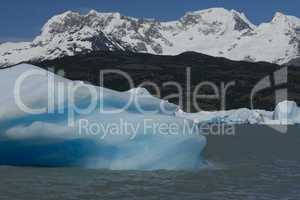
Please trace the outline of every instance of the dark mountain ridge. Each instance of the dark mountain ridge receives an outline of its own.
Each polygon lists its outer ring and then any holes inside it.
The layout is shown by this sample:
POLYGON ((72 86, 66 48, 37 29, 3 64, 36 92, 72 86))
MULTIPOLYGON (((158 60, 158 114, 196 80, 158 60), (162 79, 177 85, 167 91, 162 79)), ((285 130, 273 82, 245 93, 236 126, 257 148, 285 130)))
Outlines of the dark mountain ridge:
MULTIPOLYGON (((232 109, 244 107, 251 108, 251 91, 260 80, 268 76, 273 77, 274 72, 285 67, 279 65, 263 62, 256 63, 241 61, 234 61, 223 58, 219 58, 193 52, 188 52, 175 56, 165 56, 140 53, 117 51, 112 52, 106 51, 98 51, 84 55, 80 55, 32 63, 33 64, 46 69, 51 67, 55 71, 64 70, 66 78, 73 80, 78 80, 87 81, 95 85, 100 85, 100 71, 108 69, 120 70, 129 74, 133 79, 135 88, 145 81, 150 81, 158 85, 161 92, 160 99, 174 93, 178 94, 178 89, 172 85, 164 86, 164 82, 175 81, 179 83, 183 89, 183 103, 181 104, 178 98, 169 99, 172 102, 181 105, 185 111, 198 111, 195 106, 187 107, 188 103, 193 104, 193 93, 188 96, 187 81, 188 68, 190 69, 191 79, 191 91, 193 92, 199 84, 208 81, 217 87, 218 93, 210 86, 204 86, 195 94, 217 94, 220 98, 210 99, 198 99, 196 100, 199 107, 204 110, 209 110, 232 109), (228 87, 225 94, 221 93, 222 88, 228 87)), ((289 64, 288 69, 288 83, 280 86, 289 90, 288 99, 300 103, 300 69, 289 64)), ((256 94, 254 100, 254 108, 261 109, 273 110, 275 106, 275 91, 279 87, 273 86, 256 94)), ((116 90, 123 91, 130 89, 127 80, 119 75, 113 74, 105 75, 104 83, 104 87, 116 90)), ((153 94, 156 94, 154 88, 149 85, 145 87, 153 94)))

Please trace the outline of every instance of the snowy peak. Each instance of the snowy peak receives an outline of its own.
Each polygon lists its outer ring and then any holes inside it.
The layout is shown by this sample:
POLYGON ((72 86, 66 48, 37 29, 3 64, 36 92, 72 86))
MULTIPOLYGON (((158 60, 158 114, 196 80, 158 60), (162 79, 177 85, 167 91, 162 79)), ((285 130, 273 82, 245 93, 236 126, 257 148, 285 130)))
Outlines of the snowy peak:
POLYGON ((68 11, 62 14, 52 17, 43 27, 41 36, 38 38, 49 37, 49 35, 54 35, 63 33, 67 32, 71 34, 72 34, 79 31, 83 29, 91 29, 91 32, 95 31, 102 32, 101 29, 113 19, 120 19, 121 15, 118 13, 99 13, 94 10, 91 10, 88 14, 84 15, 80 15, 80 14, 76 12, 68 11))
POLYGON ((61 33, 67 30, 71 29, 75 26, 80 24, 81 22, 81 16, 80 14, 75 12, 68 11, 62 14, 58 15, 57 15, 53 17, 43 26, 42 31, 42 35, 49 34, 61 33))
POLYGON ((264 61, 281 64, 286 63, 300 56, 300 19, 292 16, 288 16, 278 12, 270 23, 266 23, 256 26, 250 22, 244 14, 234 10, 227 10, 223 8, 211 8, 187 13, 177 21, 165 22, 161 22, 150 19, 138 19, 131 17, 124 16, 119 13, 104 13, 93 10, 84 15, 75 12, 69 11, 53 17, 43 26, 41 35, 37 36, 32 43, 8 43, 0 44, 0 67, 14 64, 25 61, 54 59, 59 57, 76 55, 98 50, 104 50, 113 51, 118 50, 156 54, 163 55, 174 55, 189 51, 193 51, 219 57, 225 57, 233 60, 264 61))
POLYGON ((292 16, 286 15, 280 12, 276 12, 271 22, 273 24, 284 26, 289 26, 291 28, 295 28, 300 27, 300 19, 296 17, 292 16))
POLYGON ((288 20, 287 16, 280 12, 276 12, 272 20, 272 23, 275 23, 288 22, 288 20))
POLYGON ((240 13, 234 10, 229 11, 223 8, 212 8, 212 9, 190 12, 186 13, 181 19, 182 24, 204 24, 217 25, 221 26, 222 25, 227 27, 225 28, 230 28, 234 25, 234 29, 240 31, 246 29, 250 29, 254 26, 246 17, 243 13, 240 13))

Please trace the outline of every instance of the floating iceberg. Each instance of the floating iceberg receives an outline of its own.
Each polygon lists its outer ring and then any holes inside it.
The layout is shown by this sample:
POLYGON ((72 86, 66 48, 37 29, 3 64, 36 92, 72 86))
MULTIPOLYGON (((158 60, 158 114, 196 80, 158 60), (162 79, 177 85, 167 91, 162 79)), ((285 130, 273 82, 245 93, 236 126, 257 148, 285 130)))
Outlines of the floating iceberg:
POLYGON ((300 124, 300 110, 295 102, 291 101, 286 101, 282 102, 277 105, 273 114, 273 120, 275 120, 279 122, 281 124, 300 124))
POLYGON ((75 166, 121 170, 148 170, 167 169, 171 170, 192 169, 198 168, 203 162, 201 158, 201 153, 206 144, 206 139, 201 134, 198 125, 204 123, 245 124, 300 124, 300 110, 295 102, 286 101, 279 104, 273 112, 261 110, 250 110, 245 108, 227 111, 188 113, 183 112, 175 105, 163 100, 153 97, 146 89, 138 88, 125 92, 119 92, 100 87, 89 85, 79 81, 71 81, 31 65, 22 64, 11 68, 1 69, 0 74, 0 90, 2 94, 0 98, 0 165, 68 166, 75 166))
POLYGON ((196 123, 216 123, 237 124, 257 124, 261 122, 263 122, 264 118, 262 114, 258 111, 252 111, 248 109, 244 108, 242 109, 233 110, 227 111, 216 111, 212 112, 204 111, 197 113, 186 113, 180 110, 181 111, 176 112, 176 116, 179 117, 188 119, 192 120, 196 123))
POLYGON ((201 152, 206 144, 206 139, 195 130, 191 121, 176 117, 177 106, 149 95, 146 91, 140 88, 126 92, 118 92, 103 88, 89 85, 79 82, 68 80, 31 65, 22 64, 17 66, 0 70, 0 90, 2 94, 0 98, 0 165, 69 166, 77 166, 123 170, 190 169, 196 169, 201 163, 201 152))
POLYGON ((181 110, 176 112, 176 116, 182 118, 189 119, 198 124, 201 123, 221 123, 234 125, 235 124, 255 124, 278 125, 291 125, 300 124, 300 110, 296 103, 292 101, 286 101, 279 103, 276 107, 274 111, 256 110, 252 110, 245 108, 238 109, 234 110, 222 111, 216 111, 212 112, 202 111, 198 113, 186 113, 181 110))

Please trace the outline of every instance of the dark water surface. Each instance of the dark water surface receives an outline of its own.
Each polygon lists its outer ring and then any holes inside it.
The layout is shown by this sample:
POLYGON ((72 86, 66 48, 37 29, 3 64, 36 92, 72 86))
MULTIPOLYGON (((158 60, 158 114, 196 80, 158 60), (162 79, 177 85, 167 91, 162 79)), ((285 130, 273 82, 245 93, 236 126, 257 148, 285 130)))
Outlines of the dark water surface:
POLYGON ((60 199, 159 199, 226 199, 266 199, 270 200, 277 199, 300 199, 300 162, 286 161, 282 161, 259 163, 255 161, 246 161, 242 163, 222 164, 222 166, 205 169, 195 172, 156 171, 152 172, 130 171, 117 171, 95 170, 68 168, 28 168, 0 167, 1 178, 0 183, 0 200, 21 199, 27 200, 36 199, 51 199, 55 200, 60 199))
MULTIPOLYGON (((234 138, 208 138, 209 145, 205 152, 205 156, 208 161, 207 165, 197 171, 116 171, 74 168, 48 168, 14 167, 0 166, 0 200, 49 200, 68 200, 129 199, 168 199, 227 200, 271 200, 275 199, 290 200, 300 200, 300 128, 293 128, 287 135, 272 135, 272 129, 268 130, 263 129, 264 134, 269 131, 271 135, 265 137, 257 136, 248 138, 243 134, 234 138), (299 136, 294 134, 299 132, 299 136)), ((239 132, 253 131, 257 133, 260 129, 242 128, 239 132)))

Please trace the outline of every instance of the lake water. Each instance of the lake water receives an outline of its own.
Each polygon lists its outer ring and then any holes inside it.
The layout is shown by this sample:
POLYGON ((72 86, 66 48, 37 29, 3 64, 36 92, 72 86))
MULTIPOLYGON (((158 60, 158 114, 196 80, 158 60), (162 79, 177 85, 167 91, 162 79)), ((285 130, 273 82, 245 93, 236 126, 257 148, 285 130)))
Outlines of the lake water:
POLYGON ((293 126, 286 135, 276 134, 273 129, 262 127, 241 127, 237 129, 240 135, 228 137, 208 137, 209 146, 204 153, 207 163, 203 168, 196 171, 117 171, 75 168, 51 168, 17 167, 4 166, 0 167, 0 200, 18 199, 27 200, 37 199, 41 200, 46 199, 60 200, 69 199, 80 200, 87 199, 91 200, 96 199, 178 199, 225 200, 240 199, 247 200, 300 199, 300 135, 296 136, 300 129, 293 126), (253 132, 252 137, 248 135, 253 132), (259 132, 264 134, 258 136, 259 132))

